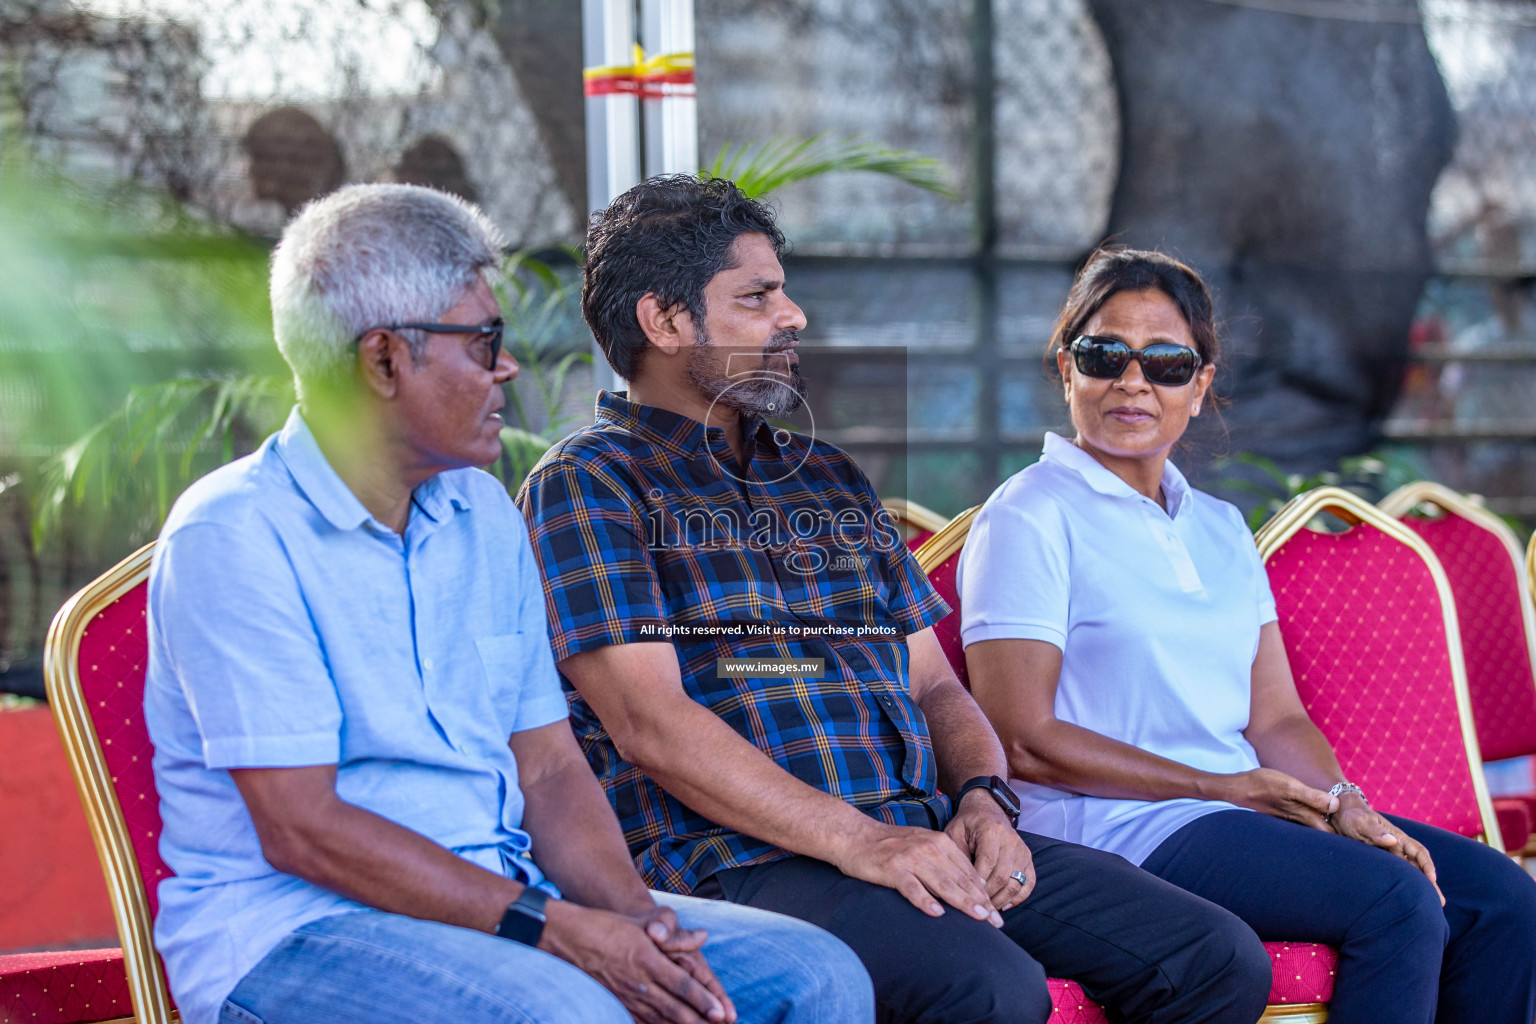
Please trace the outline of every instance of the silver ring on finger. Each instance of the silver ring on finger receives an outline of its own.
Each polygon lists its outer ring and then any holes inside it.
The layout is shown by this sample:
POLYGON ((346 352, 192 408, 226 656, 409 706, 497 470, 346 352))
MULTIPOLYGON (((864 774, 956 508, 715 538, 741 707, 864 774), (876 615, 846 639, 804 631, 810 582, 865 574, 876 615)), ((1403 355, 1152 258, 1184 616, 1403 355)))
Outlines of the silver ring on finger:
POLYGON ((1024 872, 1017 870, 1010 875, 1011 878, 1021 886, 1027 885, 1028 879, 1024 872))

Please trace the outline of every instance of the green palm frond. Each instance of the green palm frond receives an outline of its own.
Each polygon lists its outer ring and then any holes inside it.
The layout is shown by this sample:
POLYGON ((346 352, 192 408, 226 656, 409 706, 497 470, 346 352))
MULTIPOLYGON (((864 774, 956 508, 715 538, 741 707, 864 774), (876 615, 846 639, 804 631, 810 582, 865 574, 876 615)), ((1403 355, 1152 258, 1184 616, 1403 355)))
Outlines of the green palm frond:
POLYGON ((180 378, 133 388, 118 409, 45 463, 34 496, 33 535, 39 549, 73 510, 132 515, 140 532, 152 534, 164 519, 176 497, 199 475, 233 458, 239 449, 273 431, 294 399, 291 381, 286 375, 245 375, 223 378, 180 378))
MULTIPOLYGON (((129 521, 137 539, 153 536, 179 494, 199 476, 245 452, 278 427, 295 400, 291 378, 285 373, 239 373, 222 375, 189 375, 130 388, 120 404, 43 464, 33 493, 33 537, 38 546, 56 536, 70 517, 111 517, 129 521)), ((560 413, 571 368, 591 361, 591 355, 572 332, 579 323, 579 282, 527 250, 508 254, 497 288, 507 319, 507 347, 521 365, 520 383, 510 391, 512 403, 499 473, 513 491, 546 448, 564 432, 570 417, 560 413)), ((175 268, 207 265, 207 261, 183 260, 179 251, 164 259, 175 268)), ((176 246, 180 241, 172 237, 162 244, 176 246)))
POLYGON ((812 136, 775 138, 762 143, 724 144, 711 165, 701 170, 700 176, 732 179, 749 197, 757 198, 794 182, 825 174, 862 172, 885 175, 948 198, 958 198, 945 167, 938 160, 908 150, 893 148, 857 137, 836 137, 823 133, 812 136))
POLYGON ((1405 449, 1384 448, 1360 455, 1342 458, 1336 468, 1311 474, 1287 473, 1274 461, 1254 453, 1240 452, 1219 458, 1214 466, 1215 471, 1228 473, 1211 482, 1216 489, 1248 495, 1256 500, 1247 517, 1249 528, 1255 532, 1292 498, 1321 486, 1341 486, 1372 502, 1378 501, 1387 493, 1405 483, 1429 478, 1428 469, 1420 459, 1405 449), (1242 473, 1244 466, 1252 472, 1242 473))
POLYGON ((535 432, 509 426, 502 429, 501 434, 503 457, 493 469, 510 493, 515 493, 534 466, 557 439, 546 432, 535 432))

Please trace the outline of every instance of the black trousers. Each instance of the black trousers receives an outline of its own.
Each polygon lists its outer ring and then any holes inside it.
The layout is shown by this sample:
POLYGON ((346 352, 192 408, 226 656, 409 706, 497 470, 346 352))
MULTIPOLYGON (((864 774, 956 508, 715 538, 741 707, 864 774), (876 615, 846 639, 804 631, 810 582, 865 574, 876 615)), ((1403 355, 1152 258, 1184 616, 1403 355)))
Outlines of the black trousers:
POLYGON ((1321 941, 1341 949, 1329 1024, 1393 1021, 1403 1024, 1530 1024, 1536 1014, 1536 883, 1505 855, 1483 844, 1406 818, 1388 817, 1429 851, 1446 904, 1444 908, 1423 873, 1398 856, 1362 843, 1253 812, 1232 810, 1210 814, 1190 823, 1163 842, 1143 864, 1144 869, 1234 912, 1265 940, 1321 941))
POLYGON ((1231 913, 1146 873, 1117 856, 1022 832, 1033 854, 1039 883, 1025 902, 1003 914, 1002 930, 950 908, 938 919, 923 914, 892 889, 849 878, 827 863, 803 857, 718 872, 697 893, 786 914, 828 929, 855 951, 873 978, 881 1023, 966 1024, 985 1022, 1045 1023, 1052 1013, 1045 977, 1071 977, 1128 1022, 1253 1024, 1264 1010, 1271 982, 1271 962, 1255 934, 1231 913))

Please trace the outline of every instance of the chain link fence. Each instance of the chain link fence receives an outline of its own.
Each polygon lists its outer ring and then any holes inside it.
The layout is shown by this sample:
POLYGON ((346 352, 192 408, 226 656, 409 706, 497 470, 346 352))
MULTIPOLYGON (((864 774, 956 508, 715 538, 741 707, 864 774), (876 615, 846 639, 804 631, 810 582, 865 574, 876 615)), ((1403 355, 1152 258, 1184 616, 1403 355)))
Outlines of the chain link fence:
POLYGON ((1484 494, 1494 509, 1530 522, 1536 519, 1536 415, 1531 412, 1530 395, 1536 392, 1536 322, 1532 318, 1532 276, 1536 271, 1536 5, 1518 0, 1421 0, 1424 29, 1458 118, 1454 157, 1437 182, 1427 222, 1439 275, 1426 290, 1411 340, 1413 357, 1400 402, 1385 426, 1385 434, 1413 447, 1432 476, 1456 487, 1484 494))
MULTIPOLYGON (((860 136, 941 159, 960 197, 950 200, 879 176, 831 175, 792 185, 772 198, 794 245, 789 288, 810 314, 807 342, 834 347, 901 345, 909 352, 906 495, 949 513, 984 498, 1001 477, 1034 459, 1043 430, 1063 425, 1064 410, 1039 356, 1075 261, 1106 234, 1120 168, 1122 129, 1113 65, 1088 0, 990 0, 990 34, 977 38, 973 3, 954 0, 697 0, 700 151, 707 161, 722 145, 820 133, 860 136)), ((0 7, 0 146, 21 136, 43 157, 86 179, 169 194, 201 221, 270 240, 301 202, 344 181, 405 180, 440 185, 481 202, 517 245, 576 242, 582 226, 579 65, 579 26, 560 6, 513 0, 91 0, 6 0, 0 7)), ((1385 434, 1450 485, 1483 492, 1499 510, 1536 517, 1536 418, 1526 409, 1536 388, 1536 338, 1530 315, 1536 263, 1536 5, 1526 0, 1324 0, 1179 0, 1298 18, 1420 22, 1457 117, 1456 147, 1432 197, 1427 226, 1437 267, 1413 330, 1414 362, 1385 434)), ((36 433, 71 384, 64 350, 79 338, 0 336, 0 481, 0 637, 0 670, 34 660, 47 612, 72 588, 123 552, 82 533, 65 549, 37 553, 30 544, 25 489, 37 461, 72 435, 36 433)), ((123 391, 127 384, 230 364, 219 353, 250 338, 208 323, 110 331, 93 336, 123 391)), ((138 297, 88 274, 75 290, 78 309, 102 309, 100 294, 130 306, 138 297)), ((590 381, 577 370, 566 379, 565 409, 586 405, 590 381)), ((95 409, 74 409, 76 433, 112 408, 105 397, 95 409)))
POLYGON ((1457 114, 1458 134, 1455 155, 1436 186, 1428 227, 1441 269, 1449 273, 1494 275, 1511 279, 1536 271, 1536 5, 1520 0, 1421 0, 1426 34, 1457 114))

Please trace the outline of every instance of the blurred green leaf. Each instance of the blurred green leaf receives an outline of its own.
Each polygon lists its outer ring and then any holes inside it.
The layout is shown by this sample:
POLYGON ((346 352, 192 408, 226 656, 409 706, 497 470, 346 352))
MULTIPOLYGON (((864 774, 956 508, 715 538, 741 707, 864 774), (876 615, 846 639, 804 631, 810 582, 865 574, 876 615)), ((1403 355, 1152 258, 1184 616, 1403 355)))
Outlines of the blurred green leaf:
POLYGON ((1255 532, 1292 498, 1321 486, 1339 486, 1352 491, 1373 503, 1403 484, 1428 477, 1427 469, 1416 455, 1405 448, 1383 448, 1372 452, 1343 458, 1335 469, 1324 470, 1308 475, 1287 473, 1272 460, 1253 453, 1239 452, 1217 460, 1215 470, 1226 473, 1212 481, 1213 489, 1250 495, 1260 499, 1247 514, 1248 526, 1255 532), (1256 471, 1259 477, 1239 472, 1243 468, 1256 471))
POLYGON ((808 137, 781 137, 758 143, 724 144, 712 163, 700 171, 700 176, 732 179, 749 197, 757 198, 795 182, 826 174, 863 172, 890 176, 919 188, 953 199, 959 197, 942 165, 937 159, 854 137, 836 137, 823 133, 808 137))
MULTIPOLYGON (((33 536, 39 547, 59 534, 70 514, 124 516, 136 525, 135 537, 146 539, 158 530, 175 499, 198 477, 254 447, 263 438, 277 429, 295 400, 291 378, 284 372, 260 374, 190 375, 131 387, 119 406, 46 461, 34 492, 33 536)), ((577 279, 524 250, 509 254, 496 287, 508 320, 507 349, 520 364, 519 381, 509 390, 512 414, 498 473, 513 492, 546 449, 565 432, 571 417, 561 412, 570 368, 591 362, 579 316, 577 279), (525 397, 537 398, 532 409, 525 397)), ((261 302, 267 301, 262 280, 261 302)))
POLYGON ((244 451, 278 428, 294 399, 290 377, 282 375, 223 378, 182 378, 133 388, 118 409, 44 464, 34 493, 33 535, 38 548, 51 540, 73 508, 93 514, 129 517, 149 534, 158 529, 175 498, 198 477, 229 460, 237 446, 244 451))

